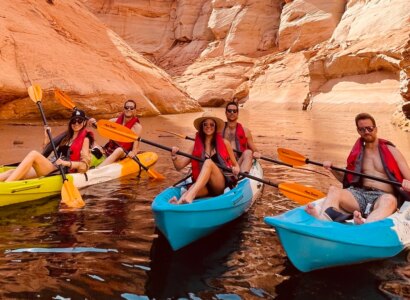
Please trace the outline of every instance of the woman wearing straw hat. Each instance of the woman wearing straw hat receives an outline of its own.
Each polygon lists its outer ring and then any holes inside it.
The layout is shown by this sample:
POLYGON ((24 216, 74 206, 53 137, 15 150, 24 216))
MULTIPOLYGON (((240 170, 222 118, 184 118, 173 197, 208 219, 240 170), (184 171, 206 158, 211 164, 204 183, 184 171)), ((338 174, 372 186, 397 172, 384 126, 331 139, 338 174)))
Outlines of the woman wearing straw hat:
POLYGON ((205 112, 202 117, 196 119, 193 124, 197 131, 194 145, 190 147, 189 152, 205 161, 201 162, 182 156, 175 155, 179 151, 179 147, 172 147, 171 155, 174 166, 178 171, 185 167, 191 162, 192 168, 192 175, 193 183, 186 192, 181 195, 180 199, 173 197, 169 202, 177 204, 190 203, 196 198, 221 195, 227 186, 231 188, 236 185, 236 177, 239 172, 239 167, 230 144, 227 140, 223 139, 220 133, 224 126, 224 121, 209 112, 205 112), (232 169, 233 174, 225 174, 216 164, 232 169))

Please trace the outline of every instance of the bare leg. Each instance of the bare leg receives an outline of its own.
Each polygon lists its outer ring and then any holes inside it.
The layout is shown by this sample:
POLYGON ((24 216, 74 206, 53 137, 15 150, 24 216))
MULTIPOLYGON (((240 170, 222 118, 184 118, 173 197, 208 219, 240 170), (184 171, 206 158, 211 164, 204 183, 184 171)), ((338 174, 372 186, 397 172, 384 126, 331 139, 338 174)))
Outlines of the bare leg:
POLYGON ((240 171, 243 172, 249 172, 252 166, 253 159, 252 152, 252 151, 248 149, 244 151, 238 161, 238 163, 240 166, 240 171))
POLYGON ((13 169, 0 173, 0 182, 2 182, 6 180, 11 174, 14 170, 15 169, 13 169))
POLYGON ((366 221, 367 222, 372 222, 383 219, 389 216, 395 212, 397 208, 397 200, 393 195, 389 194, 383 194, 383 195, 378 198, 380 199, 377 199, 373 210, 369 215, 366 221))
POLYGON ((113 153, 106 158, 97 168, 100 167, 108 165, 115 162, 120 159, 124 157, 125 156, 125 152, 120 147, 116 149, 115 149, 113 153))
POLYGON ((19 165, 10 175, 5 181, 7 182, 12 181, 28 178, 33 178, 35 171, 36 177, 44 176, 48 174, 56 169, 54 165, 46 158, 40 153, 36 151, 31 151, 23 160, 19 165))
POLYGON ((329 220, 325 215, 326 208, 333 207, 338 210, 342 211, 351 212, 360 209, 358 204, 356 200, 351 193, 347 190, 332 186, 329 189, 329 190, 326 198, 322 204, 320 212, 316 207, 312 204, 307 205, 305 209, 307 213, 308 213, 317 218, 324 220, 329 220))
POLYGON ((202 167, 201 171, 197 180, 189 189, 186 193, 184 193, 178 201, 178 203, 192 203, 193 199, 197 197, 202 197, 208 195, 209 193, 207 186, 211 189, 214 194, 221 194, 225 187, 225 180, 222 172, 210 159, 206 159, 202 167))

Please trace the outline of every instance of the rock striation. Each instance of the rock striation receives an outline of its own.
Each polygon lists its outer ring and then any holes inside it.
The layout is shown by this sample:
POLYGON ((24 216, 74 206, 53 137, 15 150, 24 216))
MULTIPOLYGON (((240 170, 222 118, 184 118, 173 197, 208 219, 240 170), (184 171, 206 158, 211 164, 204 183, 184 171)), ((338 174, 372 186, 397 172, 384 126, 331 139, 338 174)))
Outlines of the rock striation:
MULTIPOLYGON (((36 115, 33 108, 28 105, 21 110, 22 103, 27 102, 25 88, 32 81, 40 82, 46 91, 46 103, 51 97, 53 87, 57 86, 68 92, 83 105, 97 114, 104 115, 118 109, 125 98, 132 97, 138 100, 141 114, 171 113, 198 110, 200 106, 219 106, 235 98, 251 107, 281 106, 290 109, 393 111, 402 103, 410 100, 410 49, 410 7, 407 0, 335 0, 201 0, 195 1, 179 0, 134 1, 130 0, 76 0, 40 1, 30 0, 11 4, 4 0, 0 6, 0 31, 2 79, 0 89, 0 119, 8 116, 27 117, 36 115)), ((59 114, 58 109, 50 104, 50 109, 59 114)))
POLYGON ((109 117, 121 110, 124 100, 131 98, 137 100, 138 112, 142 115, 153 115, 201 110, 198 102, 176 85, 168 74, 130 47, 120 36, 105 25, 80 1, 45 1, 29 0, 25 1, 1 1, 0 6, 0 89, 0 119, 39 119, 39 114, 36 105, 28 99, 27 87, 34 83, 40 84, 44 92, 43 106, 49 118, 67 117, 70 113, 57 104, 53 96, 54 89, 57 87, 69 94, 78 106, 86 110, 89 115, 100 117, 109 117))

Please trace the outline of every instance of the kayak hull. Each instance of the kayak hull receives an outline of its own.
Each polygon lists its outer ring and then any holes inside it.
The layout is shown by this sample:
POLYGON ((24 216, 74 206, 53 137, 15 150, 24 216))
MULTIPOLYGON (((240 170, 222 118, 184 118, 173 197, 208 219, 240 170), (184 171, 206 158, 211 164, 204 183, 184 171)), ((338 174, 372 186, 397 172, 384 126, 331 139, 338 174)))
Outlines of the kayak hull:
MULTIPOLYGON (((62 185, 62 179, 61 175, 54 175, 45 177, 9 182, 0 182, 0 206, 4 206, 56 196, 61 193, 62 185)), ((100 168, 91 169, 86 173, 70 173, 65 177, 78 188, 83 188, 92 185, 105 182, 131 174, 139 172, 139 165, 131 159, 127 158, 119 162, 111 164, 100 168)), ((154 165, 158 158, 157 154, 153 152, 145 152, 138 155, 141 163, 148 167, 154 165)), ((0 167, 0 173, 11 168, 8 167, 0 167)))
MULTIPOLYGON (((409 238, 407 210, 396 213, 390 217, 382 220, 361 225, 355 225, 351 223, 341 223, 319 220, 306 213, 302 206, 280 215, 272 217, 265 217, 265 222, 275 228, 284 249, 293 265, 301 271, 306 272, 319 269, 337 266, 354 264, 392 257, 396 255, 406 248, 409 238)), ((321 199, 317 202, 320 206, 321 199)))
MULTIPOLYGON (((260 195, 263 187, 262 183, 247 178, 240 181, 235 188, 219 196, 197 200, 190 204, 175 205, 168 202, 173 196, 179 198, 181 195, 181 187, 170 187, 159 194, 154 200, 152 206, 156 225, 166 238, 174 251, 184 247, 201 238, 210 234, 222 226, 240 216, 248 210, 260 195)), ((263 171, 259 163, 255 162, 250 173, 252 175, 263 178, 263 171)))

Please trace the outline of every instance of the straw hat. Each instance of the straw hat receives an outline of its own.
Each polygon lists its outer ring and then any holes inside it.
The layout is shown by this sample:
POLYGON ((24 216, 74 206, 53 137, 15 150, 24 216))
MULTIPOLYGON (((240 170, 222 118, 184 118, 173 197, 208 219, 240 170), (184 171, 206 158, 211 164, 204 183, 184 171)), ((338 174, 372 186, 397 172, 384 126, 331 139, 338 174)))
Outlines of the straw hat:
POLYGON ((199 131, 200 129, 200 127, 203 121, 207 119, 211 119, 215 121, 217 127, 217 131, 222 131, 225 125, 225 122, 221 119, 217 117, 211 112, 204 112, 202 116, 194 120, 193 124, 195 128, 199 131))

